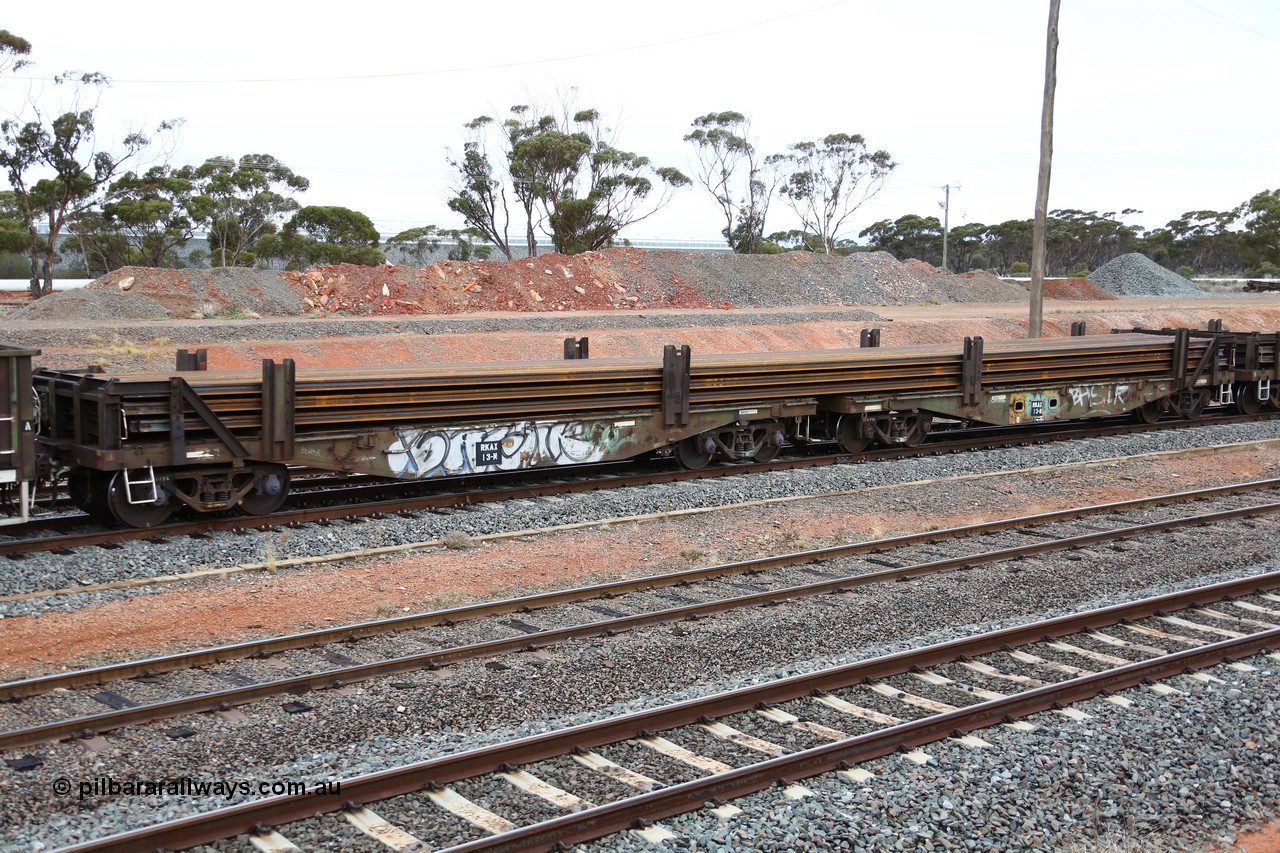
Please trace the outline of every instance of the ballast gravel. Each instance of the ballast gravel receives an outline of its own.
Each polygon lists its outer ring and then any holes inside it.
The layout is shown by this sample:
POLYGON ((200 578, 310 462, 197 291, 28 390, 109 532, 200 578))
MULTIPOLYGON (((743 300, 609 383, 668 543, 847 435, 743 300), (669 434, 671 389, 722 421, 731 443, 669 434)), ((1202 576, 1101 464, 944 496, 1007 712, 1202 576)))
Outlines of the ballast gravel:
MULTIPOLYGON (((379 547, 437 540, 455 530, 474 536, 795 495, 860 488, 1129 455, 1280 438, 1280 421, 1250 424, 1207 426, 942 456, 766 473, 760 473, 597 492, 585 496, 484 504, 459 511, 300 527, 278 532, 216 533, 205 539, 175 539, 163 543, 129 542, 114 550, 80 549, 74 557, 40 552, 9 563, 0 575, 0 596, 156 576, 158 565, 168 574, 379 547)), ((59 597, 0 602, 0 618, 79 608, 148 593, 144 588, 67 594, 59 597)))
POLYGON ((1191 281, 1139 253, 1129 253, 1117 257, 1104 264, 1089 275, 1089 281, 1120 297, 1163 296, 1187 297, 1208 295, 1191 281))
MULTIPOLYGON (((1223 523, 1189 539, 1170 536, 1091 553, 1083 562, 1050 556, 1025 563, 870 588, 833 600, 799 602, 558 647, 536 655, 513 655, 356 686, 351 694, 329 691, 296 697, 311 710, 289 714, 279 700, 246 707, 244 720, 205 715, 107 734, 112 750, 93 754, 70 742, 25 750, 45 763, 27 774, 0 766, 0 849, 45 850, 154 819, 179 817, 245 797, 52 797, 55 779, 191 777, 261 782, 342 778, 530 734, 1025 621, 1280 567, 1258 555, 1258 542, 1274 541, 1274 525, 1240 529, 1223 523), (164 733, 187 725, 191 736, 173 739, 164 733)), ((792 802, 773 790, 734 802, 744 813, 724 823, 705 811, 662 821, 677 837, 671 849, 734 850, 1062 849, 1073 843, 1123 842, 1135 850, 1151 832, 1164 832, 1160 842, 1189 850, 1223 846, 1240 826, 1264 820, 1280 807, 1278 691, 1280 662, 1256 657, 1252 674, 1216 667, 1219 685, 1175 679, 1184 696, 1167 699, 1137 689, 1126 693, 1138 706, 1126 712, 1100 701, 1085 706, 1095 718, 1084 725, 1040 714, 1036 733, 986 732, 994 749, 974 751, 943 742, 926 748, 935 760, 920 768, 894 756, 867 766, 877 777, 859 786, 837 776, 803 781, 817 796, 792 802)), ((1237 427, 1213 427, 936 458, 740 477, 637 490, 580 501, 531 501, 512 514, 500 507, 403 522, 416 540, 423 522, 470 526, 472 532, 618 514, 795 493, 1275 437, 1272 423, 1237 427)), ((376 811, 439 846, 469 840, 476 832, 418 796, 375 805, 376 811)), ((367 849, 340 816, 327 816, 287 828, 287 835, 306 850, 367 849)), ((599 851, 656 849, 625 833, 587 847, 599 851)), ((869 695, 864 704, 904 717, 903 709, 869 695)), ((568 785, 574 768, 560 765, 553 779, 568 785)), ((501 796, 488 782, 476 784, 479 798, 501 796)), ((170 546, 177 555, 210 543, 186 542, 170 546)), ((654 778, 665 778, 657 754, 650 757, 654 778)), ((590 795, 604 799, 609 789, 596 781, 590 795)))
MULTIPOLYGON (((173 721, 110 736, 114 750, 95 755, 69 743, 32 750, 47 762, 30 774, 0 773, 7 818, 28 815, 0 830, 0 847, 40 851, 149 819, 172 818, 241 801, 245 797, 66 797, 49 805, 36 802, 57 779, 161 779, 181 776, 251 782, 332 780, 578 723, 1006 626, 1031 618, 1006 616, 962 625, 954 617, 973 606, 947 578, 913 585, 896 609, 889 604, 898 589, 824 616, 823 605, 738 615, 631 634, 556 652, 551 661, 509 656, 501 669, 469 664, 439 682, 426 675, 418 692, 371 687, 354 695, 310 694, 302 698, 313 710, 292 717, 254 708, 239 724, 204 716, 190 722, 199 733, 177 741, 163 736, 173 721), (856 637, 869 633, 891 640, 863 646, 856 637), (846 617, 856 613, 867 630, 858 632, 846 617), (816 642, 811 650, 795 640, 807 634, 816 642), (914 622, 902 616, 920 610, 930 614, 914 622), (960 605, 954 614, 941 603, 949 598, 960 605), (661 680, 666 666, 675 680, 661 680)), ((662 821, 677 837, 667 849, 769 851, 804 850, 1054 850, 1163 833, 1160 842, 1190 851, 1225 844, 1240 825, 1264 820, 1280 806, 1279 660, 1257 656, 1249 673, 1216 666, 1213 684, 1180 677, 1170 681, 1182 694, 1164 698, 1139 687, 1122 694, 1137 704, 1126 710, 1097 700, 1081 706, 1092 719, 1071 722, 1050 713, 1031 717, 1037 731, 985 730, 991 749, 966 749, 944 741, 924 747, 933 760, 919 767, 896 755, 862 766, 876 776, 860 784, 830 774, 801 781, 816 796, 794 801, 773 790, 733 801, 744 812, 725 822, 703 811, 662 821)), ((1039 611, 1040 618, 1171 591, 1192 583, 1161 583, 1099 598, 1077 597, 1098 578, 1082 578, 1049 596, 1044 583, 1056 570, 1016 588, 994 577, 966 579, 969 599, 989 601, 988 613, 1039 611), (995 603, 992 590, 1004 585, 1012 600, 995 603)), ((372 805, 377 813, 440 847, 474 838, 476 831, 414 795, 372 805)), ((285 835, 304 849, 337 850, 356 839, 335 814, 286 827, 285 835)), ((477 801, 512 817, 550 816, 496 779, 452 786, 477 801)), ((603 802, 619 793, 597 779, 576 788, 574 767, 537 768, 540 778, 603 802)), ((658 757, 636 760, 637 748, 601 747, 600 753, 653 778, 669 779, 658 757)), ((694 744, 701 754, 732 762, 746 755, 741 748, 705 737, 694 744)), ((655 848, 625 833, 586 847, 598 851, 651 850, 655 848)), ((859 704, 904 718, 919 715, 863 689, 859 704)), ((1200 584, 1280 568, 1273 561, 1193 578, 1200 584)), ((735 714, 733 725, 795 749, 810 744, 764 728, 753 731, 735 714)), ((857 733, 849 720, 818 720, 857 733)), ((1100 576, 1120 575, 1124 565, 1105 567, 1100 576)))

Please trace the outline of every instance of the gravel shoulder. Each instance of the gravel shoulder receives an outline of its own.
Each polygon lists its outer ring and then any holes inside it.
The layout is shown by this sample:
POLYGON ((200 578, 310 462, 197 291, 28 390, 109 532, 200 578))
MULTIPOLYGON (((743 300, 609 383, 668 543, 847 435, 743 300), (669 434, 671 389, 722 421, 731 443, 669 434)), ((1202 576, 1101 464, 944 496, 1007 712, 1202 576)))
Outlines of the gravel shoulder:
POLYGON ((914 486, 910 482, 1174 448, 1208 442, 1256 441, 1280 438, 1280 423, 1181 431, 1079 443, 725 478, 572 497, 512 502, 423 517, 265 532, 248 536, 217 534, 207 542, 131 543, 108 553, 90 549, 74 558, 36 554, 11 566, 48 589, 83 581, 148 575, 199 567, 211 568, 441 538, 452 530, 477 535, 598 519, 600 526, 538 536, 490 541, 466 550, 436 548, 357 561, 182 583, 174 587, 100 592, 4 605, 0 622, 0 678, 31 675, 72 663, 95 663, 455 605, 533 591, 561 588, 822 544, 863 540, 1064 507, 1078 501, 1096 503, 1225 483, 1280 476, 1280 460, 1272 445, 1202 457, 1184 457, 914 486), (865 490, 842 497, 786 500, 722 512, 675 516, 634 525, 614 525, 613 518, 857 488, 865 490))

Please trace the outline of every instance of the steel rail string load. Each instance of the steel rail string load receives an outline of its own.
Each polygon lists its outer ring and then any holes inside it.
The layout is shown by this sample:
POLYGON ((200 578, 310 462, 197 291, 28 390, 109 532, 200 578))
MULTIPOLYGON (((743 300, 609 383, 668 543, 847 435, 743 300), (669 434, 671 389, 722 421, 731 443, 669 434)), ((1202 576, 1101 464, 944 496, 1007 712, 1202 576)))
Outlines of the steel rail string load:
POLYGON ((25 521, 34 488, 65 481, 73 503, 99 519, 142 528, 163 524, 177 507, 206 513, 234 508, 262 516, 279 508, 289 490, 290 467, 403 479, 443 478, 664 456, 695 470, 716 461, 770 460, 786 445, 832 444, 856 454, 875 444, 911 446, 922 442, 936 420, 967 424, 1011 425, 1131 414, 1148 424, 1169 413, 1192 419, 1211 406, 1232 406, 1248 414, 1278 404, 1271 385, 1278 377, 1277 332, 1227 333, 1216 322, 1208 332, 1181 329, 1048 339, 993 341, 967 337, 962 345, 878 347, 878 330, 865 332, 862 349, 693 356, 688 346, 667 346, 661 358, 587 358, 586 339, 566 341, 564 361, 361 368, 296 368, 292 359, 264 360, 261 371, 208 370, 204 352, 180 351, 173 371, 123 373, 30 368, 37 351, 2 346, 5 408, 0 436, 0 481, 10 493, 14 521, 25 521))

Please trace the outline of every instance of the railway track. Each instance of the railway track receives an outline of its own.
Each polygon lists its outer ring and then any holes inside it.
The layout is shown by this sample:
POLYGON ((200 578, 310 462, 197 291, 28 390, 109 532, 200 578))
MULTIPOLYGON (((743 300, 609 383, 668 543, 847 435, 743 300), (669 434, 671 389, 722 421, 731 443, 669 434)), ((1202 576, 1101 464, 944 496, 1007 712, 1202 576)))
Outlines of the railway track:
MULTIPOLYGON (((1280 506, 1274 499, 1280 480, 1266 480, 1110 503, 862 542, 807 550, 326 629, 60 673, 1 684, 0 752, 65 738, 91 738, 122 727, 203 712, 228 709, 275 696, 300 694, 507 653, 535 650, 569 640, 612 635, 640 627, 694 620, 730 610, 777 605, 796 599, 847 594, 860 587, 1026 559, 1056 551, 1078 551, 1161 534, 1195 525, 1228 524, 1273 514, 1280 506), (253 681, 227 663, 306 650, 319 650, 281 665, 302 668, 303 673, 253 681), (165 692, 163 674, 224 665, 207 673, 204 681, 237 684, 171 698, 140 698, 165 692), (375 643, 368 650, 357 643, 411 631, 420 632, 417 644, 431 650, 390 656, 375 643), (57 691, 58 720, 23 700, 45 696, 57 691), (499 634, 501 638, 476 640, 458 627, 483 621, 490 625, 478 633, 499 634), (1190 514, 1179 509, 1187 503, 1219 505, 1190 514), (960 553, 941 554, 938 547, 947 542, 960 553), (1145 517, 1158 508, 1165 517, 1154 520, 1145 517), (108 684, 112 689, 87 692, 108 684)), ((189 682, 181 677, 170 693, 189 682)))
POLYGON ((718 477, 970 451, 1167 429, 1254 422, 1280 418, 1280 414, 1266 413, 1137 424, 1125 418, 1108 419, 1086 427, 1071 423, 1026 427, 983 428, 963 431, 964 438, 949 437, 947 432, 934 433, 920 448, 883 448, 859 454, 802 455, 745 465, 726 465, 693 471, 652 464, 634 472, 616 464, 585 467, 569 480, 561 470, 555 479, 486 475, 471 479, 478 488, 423 493, 422 482, 379 482, 312 490, 292 497, 290 507, 267 516, 232 515, 174 522, 147 529, 111 529, 92 524, 87 514, 62 515, 7 529, 0 543, 0 555, 14 560, 36 552, 62 552, 92 546, 111 548, 126 542, 206 535, 216 531, 243 531, 434 511, 480 504, 718 477), (340 505, 326 505, 336 498, 340 505))
POLYGON ((731 799, 779 785, 782 797, 801 799, 811 793, 799 782, 819 774, 836 773, 854 784, 875 784, 859 763, 899 752, 905 760, 928 761, 921 747, 949 737, 981 751, 988 743, 974 733, 1000 724, 1033 731, 1040 713, 1052 712, 1082 721, 1090 715, 1069 706, 1098 695, 1124 707, 1130 700, 1116 693, 1140 686, 1176 697, 1183 678, 1216 679, 1199 671, 1222 664, 1251 670, 1241 659, 1264 654, 1280 661, 1280 572, 1273 572, 1008 628, 773 681, 340 780, 324 790, 259 799, 74 845, 74 851, 180 849, 247 834, 259 850, 293 850, 290 824, 310 819, 357 830, 394 849, 447 847, 453 851, 555 849, 633 829, 654 842, 669 834, 654 821, 705 808, 732 815, 731 799))
MULTIPOLYGON (((469 540, 472 544, 486 544, 566 531, 656 521, 676 517, 725 512, 748 507, 762 507, 790 502, 842 497, 904 486, 926 486, 993 477, 1043 475, 1097 467, 1108 468, 1116 465, 1220 453, 1251 447, 1263 447, 1280 441, 1265 439, 1260 442, 1245 442, 1199 448, 1186 448, 1037 466, 1020 469, 953 475, 937 479, 870 486, 861 489, 809 490, 804 494, 776 494, 752 500, 647 513, 600 517, 545 526, 502 530, 479 535, 469 540)), ((77 576, 74 585, 37 590, 16 591, 0 595, 0 604, 181 583, 187 581, 222 579, 241 573, 272 572, 282 569, 366 559, 374 559, 431 548, 449 547, 442 538, 421 539, 410 535, 395 544, 290 556, 275 556, 269 549, 262 560, 199 568, 192 571, 154 575, 130 573, 127 577, 95 582, 77 576)), ((421 516, 405 514, 401 517, 408 523, 421 516)), ((366 519, 354 518, 345 523, 358 525, 366 519)), ((318 525, 322 529, 330 525, 325 522, 318 525)))

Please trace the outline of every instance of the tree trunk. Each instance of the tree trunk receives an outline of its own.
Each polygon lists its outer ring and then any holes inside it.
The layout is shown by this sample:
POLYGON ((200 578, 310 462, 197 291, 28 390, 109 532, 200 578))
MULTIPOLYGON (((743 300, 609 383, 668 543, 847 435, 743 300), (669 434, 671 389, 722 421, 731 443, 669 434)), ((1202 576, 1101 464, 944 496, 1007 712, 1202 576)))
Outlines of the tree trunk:
POLYGON ((30 244, 29 251, 30 269, 29 291, 33 299, 39 298, 41 294, 39 269, 39 257, 40 251, 38 234, 33 221, 28 225, 30 244))
POLYGON ((1047 40, 1045 82, 1042 112, 1039 170, 1033 230, 1030 299, 1029 338, 1041 338, 1043 322, 1043 285, 1046 263, 1046 225, 1052 154, 1052 134, 1054 97, 1056 86, 1056 58, 1058 43, 1058 24, 1060 0, 1050 0, 1050 7, 1047 40))
POLYGON ((56 217, 58 212, 53 202, 50 202, 48 213, 49 232, 47 236, 44 258, 42 264, 42 270, 44 282, 41 291, 41 295, 47 295, 53 292, 53 270, 55 262, 56 248, 61 228, 62 220, 56 217))

